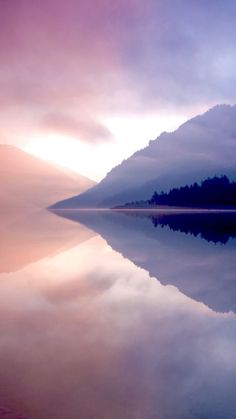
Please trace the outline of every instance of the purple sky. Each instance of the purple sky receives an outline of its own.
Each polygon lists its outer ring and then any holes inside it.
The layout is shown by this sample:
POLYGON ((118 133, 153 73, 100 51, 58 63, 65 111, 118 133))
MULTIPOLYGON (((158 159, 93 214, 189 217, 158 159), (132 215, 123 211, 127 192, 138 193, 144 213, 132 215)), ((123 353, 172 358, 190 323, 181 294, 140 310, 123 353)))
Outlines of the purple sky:
MULTIPOLYGON (((0 0, 0 97, 1 141, 28 148, 37 153, 41 142, 45 154, 48 138, 54 134, 54 140, 48 148, 52 148, 56 138, 64 151, 67 138, 68 152, 72 149, 72 139, 84 147, 89 144, 90 150, 101 148, 101 154, 107 153, 106 160, 113 162, 112 150, 116 150, 119 159, 148 142, 150 134, 156 136, 162 127, 171 129, 187 118, 217 103, 235 103, 236 81, 236 53, 235 49, 236 29, 236 3, 232 0, 146 0, 102 0, 96 1, 67 0, 0 0), (143 124, 142 138, 138 139, 139 128, 136 121, 143 124)), ((97 176, 110 167, 101 161, 97 176)), ((86 148, 80 151, 86 153, 86 148)))

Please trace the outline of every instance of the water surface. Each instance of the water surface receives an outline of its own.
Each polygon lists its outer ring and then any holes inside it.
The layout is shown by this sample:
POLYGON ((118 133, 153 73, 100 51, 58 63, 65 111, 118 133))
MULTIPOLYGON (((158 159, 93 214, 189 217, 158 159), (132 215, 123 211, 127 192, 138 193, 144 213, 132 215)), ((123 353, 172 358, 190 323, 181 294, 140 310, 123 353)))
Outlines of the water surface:
POLYGON ((234 220, 201 220, 195 216, 189 220, 168 220, 169 215, 137 214, 126 214, 110 212, 73 212, 56 215, 44 212, 31 215, 14 222, 10 220, 7 229, 1 226, 7 246, 4 254, 4 241, 1 245, 1 253, 5 256, 0 265, 0 325, 1 329, 0 352, 0 418, 55 419, 201 419, 234 418, 236 410, 235 392, 236 380, 236 281, 235 274, 236 270, 234 220))

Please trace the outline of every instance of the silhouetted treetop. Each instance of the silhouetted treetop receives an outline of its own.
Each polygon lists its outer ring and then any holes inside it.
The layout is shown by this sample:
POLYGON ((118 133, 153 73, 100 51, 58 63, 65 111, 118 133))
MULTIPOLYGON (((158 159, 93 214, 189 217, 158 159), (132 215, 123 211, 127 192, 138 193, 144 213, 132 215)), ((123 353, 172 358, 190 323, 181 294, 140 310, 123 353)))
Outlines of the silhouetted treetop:
POLYGON ((191 185, 172 189, 167 193, 158 194, 156 191, 148 202, 149 205, 189 207, 215 208, 236 207, 236 182, 230 182, 227 176, 222 176, 220 177, 209 178, 201 182, 201 184, 195 183, 191 185))

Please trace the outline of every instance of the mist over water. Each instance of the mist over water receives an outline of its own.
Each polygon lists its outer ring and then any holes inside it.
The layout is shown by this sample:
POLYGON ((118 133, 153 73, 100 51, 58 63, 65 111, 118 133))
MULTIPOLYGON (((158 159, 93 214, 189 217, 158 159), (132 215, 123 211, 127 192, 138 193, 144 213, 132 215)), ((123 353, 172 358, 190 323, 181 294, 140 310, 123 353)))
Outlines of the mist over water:
POLYGON ((192 216, 183 224, 181 217, 169 220, 170 215, 132 214, 109 212, 61 211, 59 216, 46 212, 40 213, 41 229, 37 229, 39 214, 32 213, 22 225, 23 218, 10 220, 7 229, 3 230, 4 221, 2 216, 1 231, 5 231, 4 240, 8 245, 7 262, 0 262, 0 325, 1 329, 0 352, 0 417, 36 419, 127 419, 152 419, 233 418, 235 410, 236 360, 235 355, 236 333, 236 262, 235 258, 236 242, 233 226, 234 220, 211 222, 192 216))

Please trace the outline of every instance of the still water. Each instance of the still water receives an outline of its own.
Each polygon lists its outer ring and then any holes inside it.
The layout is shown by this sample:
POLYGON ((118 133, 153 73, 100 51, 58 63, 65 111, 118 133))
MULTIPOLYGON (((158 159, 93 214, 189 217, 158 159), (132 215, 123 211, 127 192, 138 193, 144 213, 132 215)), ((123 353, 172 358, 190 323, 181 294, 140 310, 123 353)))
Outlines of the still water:
POLYGON ((0 418, 16 419, 236 419, 236 215, 232 213, 224 214, 175 214, 66 211, 54 214, 48 212, 20 213, 8 212, 1 214, 0 277, 0 418))

